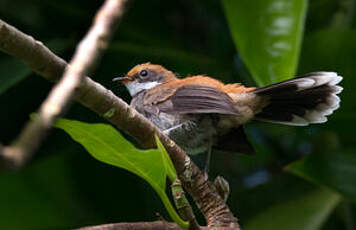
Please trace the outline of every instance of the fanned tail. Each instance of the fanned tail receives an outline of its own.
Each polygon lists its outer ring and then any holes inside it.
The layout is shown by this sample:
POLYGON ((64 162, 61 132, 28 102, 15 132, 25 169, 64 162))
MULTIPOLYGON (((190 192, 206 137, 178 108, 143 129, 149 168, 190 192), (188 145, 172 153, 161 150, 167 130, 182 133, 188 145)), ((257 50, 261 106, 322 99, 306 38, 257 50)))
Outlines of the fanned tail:
POLYGON ((256 95, 269 97, 269 104, 259 113, 255 116, 255 119, 276 123, 298 126, 303 126, 315 123, 322 123, 327 121, 327 116, 331 114, 339 107, 340 99, 337 95, 344 89, 337 84, 343 79, 334 72, 314 72, 296 78, 254 90, 253 93, 258 94, 256 95))

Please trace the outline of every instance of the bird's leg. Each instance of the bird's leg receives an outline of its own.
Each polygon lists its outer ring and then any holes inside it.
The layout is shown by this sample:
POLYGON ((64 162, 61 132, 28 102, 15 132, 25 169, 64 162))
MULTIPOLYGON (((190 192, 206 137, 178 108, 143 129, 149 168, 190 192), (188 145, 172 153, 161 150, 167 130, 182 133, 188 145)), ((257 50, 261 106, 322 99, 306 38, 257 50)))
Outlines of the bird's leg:
POLYGON ((212 137, 210 136, 208 140, 208 149, 206 159, 204 170, 204 175, 206 180, 208 180, 208 175, 210 163, 212 148, 212 137))

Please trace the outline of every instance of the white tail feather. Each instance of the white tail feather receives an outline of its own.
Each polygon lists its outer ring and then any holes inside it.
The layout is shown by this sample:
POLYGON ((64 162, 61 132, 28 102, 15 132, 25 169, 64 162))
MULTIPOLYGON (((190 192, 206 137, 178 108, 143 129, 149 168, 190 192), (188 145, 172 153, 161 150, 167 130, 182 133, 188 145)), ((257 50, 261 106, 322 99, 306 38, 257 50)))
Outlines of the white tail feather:
POLYGON ((335 110, 339 108, 340 102, 340 98, 336 95, 342 92, 343 88, 337 84, 342 81, 342 77, 333 72, 313 72, 300 77, 266 87, 258 89, 254 91, 256 94, 270 97, 270 103, 261 113, 256 116, 256 119, 276 123, 301 126, 317 123, 323 123, 327 121, 327 116, 332 114, 335 110))

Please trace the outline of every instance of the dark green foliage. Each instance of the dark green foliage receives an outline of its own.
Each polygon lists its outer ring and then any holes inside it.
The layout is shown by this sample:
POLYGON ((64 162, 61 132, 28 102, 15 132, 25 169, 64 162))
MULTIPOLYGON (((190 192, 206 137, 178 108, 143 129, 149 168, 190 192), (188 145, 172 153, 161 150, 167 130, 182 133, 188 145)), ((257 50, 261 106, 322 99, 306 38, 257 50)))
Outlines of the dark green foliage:
POLYGON ((246 225, 244 229, 247 230, 252 230, 263 229, 267 230, 282 229, 297 230, 301 229, 306 230, 310 230, 319 229, 329 215, 340 201, 340 196, 337 194, 324 189, 320 189, 306 194, 296 199, 276 205, 266 210, 250 220, 246 225))
MULTIPOLYGON (((256 83, 263 85, 310 71, 335 71, 344 76, 341 108, 332 115, 327 123, 305 127, 292 127, 254 122, 247 125, 247 133, 257 149, 257 155, 253 157, 219 152, 213 152, 210 178, 221 174, 229 181, 232 192, 227 204, 239 218, 242 226, 249 230, 261 230, 260 225, 269 229, 298 229, 351 230, 355 224, 356 138, 354 134, 356 121, 356 81, 356 57, 355 0, 314 0, 305 5, 305 1, 276 0, 256 1, 216 0, 198 1, 154 1, 135 1, 124 17, 112 44, 98 67, 91 77, 126 100, 130 99, 124 87, 112 84, 111 79, 122 75, 134 65, 149 61, 160 64, 183 75, 204 73, 226 82, 243 82, 250 86, 256 83), (264 34, 263 23, 257 25, 255 19, 265 12, 268 4, 287 4, 292 1, 295 7, 274 16, 265 18, 267 24, 279 17, 291 18, 295 24, 290 34, 273 39, 264 34), (291 51, 271 62, 266 52, 274 41, 286 42, 291 45, 291 51), (269 65, 275 68, 275 75, 268 71, 269 65), (254 42, 248 46, 246 41, 254 42)), ((127 221, 147 221, 156 219, 156 212, 169 219, 164 207, 152 188, 140 178, 116 167, 101 163, 91 157, 83 148, 62 132, 56 129, 51 134, 34 158, 26 167, 16 172, 0 174, 0 229, 65 229, 88 225, 127 221)), ((42 41, 66 60, 70 60, 76 46, 91 24, 93 16, 102 1, 1 0, 0 5, 0 18, 42 41)), ((0 52, 0 102, 2 109, 0 116, 0 143, 7 144, 16 137, 31 113, 35 112, 50 90, 52 85, 9 56, 0 52)), ((72 119, 93 123, 105 123, 106 121, 80 105, 74 103, 67 116, 72 119)), ((204 157, 197 157, 196 162, 204 161, 204 157)))

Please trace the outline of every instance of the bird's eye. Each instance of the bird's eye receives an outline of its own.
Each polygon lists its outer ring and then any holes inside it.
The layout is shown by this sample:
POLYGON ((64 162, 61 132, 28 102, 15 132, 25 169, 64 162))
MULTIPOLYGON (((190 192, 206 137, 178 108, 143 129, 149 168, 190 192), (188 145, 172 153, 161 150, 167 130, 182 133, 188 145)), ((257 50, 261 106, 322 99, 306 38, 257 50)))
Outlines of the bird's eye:
POLYGON ((144 77, 148 75, 148 72, 145 70, 141 70, 139 74, 140 74, 140 76, 144 77))

